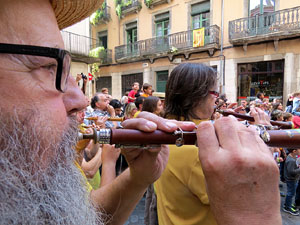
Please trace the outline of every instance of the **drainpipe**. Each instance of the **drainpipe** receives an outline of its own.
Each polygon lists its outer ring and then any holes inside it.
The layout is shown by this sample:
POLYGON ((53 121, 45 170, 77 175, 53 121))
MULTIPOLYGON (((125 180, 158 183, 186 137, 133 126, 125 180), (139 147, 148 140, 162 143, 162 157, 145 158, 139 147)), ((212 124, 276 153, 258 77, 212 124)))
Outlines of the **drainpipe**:
POLYGON ((222 0, 221 7, 222 7, 221 10, 221 42, 220 57, 221 61, 220 62, 220 71, 221 73, 222 85, 221 91, 224 95, 225 91, 225 57, 223 53, 223 49, 224 35, 224 0, 222 0))

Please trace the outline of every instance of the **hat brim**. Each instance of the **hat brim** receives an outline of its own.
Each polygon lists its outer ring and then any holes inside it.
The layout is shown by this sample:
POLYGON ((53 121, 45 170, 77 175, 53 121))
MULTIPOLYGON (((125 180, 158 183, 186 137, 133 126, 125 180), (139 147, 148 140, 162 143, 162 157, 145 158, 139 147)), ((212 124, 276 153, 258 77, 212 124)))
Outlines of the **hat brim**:
POLYGON ((89 16, 98 9, 99 9, 103 2, 103 0, 50 0, 51 3, 56 16, 58 25, 60 29, 62 29, 72 25, 88 17, 89 16))

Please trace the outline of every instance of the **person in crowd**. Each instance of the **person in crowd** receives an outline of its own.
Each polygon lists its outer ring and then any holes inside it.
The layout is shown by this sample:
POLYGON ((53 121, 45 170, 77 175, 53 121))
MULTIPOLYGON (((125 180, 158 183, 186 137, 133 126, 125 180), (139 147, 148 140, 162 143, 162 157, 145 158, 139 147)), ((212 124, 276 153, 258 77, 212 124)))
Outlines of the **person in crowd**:
POLYGON ((110 101, 109 104, 110 105, 114 108, 116 118, 117 117, 122 117, 123 115, 122 109, 122 105, 120 101, 116 99, 114 99, 110 101))
MULTIPOLYGON (((114 108, 110 105, 109 104, 109 100, 106 94, 100 93, 96 93, 92 99, 91 102, 91 106, 94 110, 94 111, 91 116, 94 117, 101 117, 105 116, 110 117, 114 117, 116 116, 114 108)), ((107 128, 110 128, 118 126, 116 122, 106 121, 105 124, 107 128)))
POLYGON ((108 96, 109 92, 108 88, 102 88, 101 91, 101 93, 106 94, 107 94, 108 96))
POLYGON ((125 96, 122 96, 121 100, 121 104, 124 106, 126 106, 128 102, 128 96, 129 92, 127 90, 124 95, 125 96))
MULTIPOLYGON (((287 192, 285 202, 283 209, 283 211, 295 216, 299 216, 299 210, 295 209, 297 208, 292 207, 292 200, 295 195, 297 186, 296 186, 300 176, 300 167, 296 160, 300 155, 300 149, 289 149, 289 154, 286 159, 284 169, 285 180, 287 185, 287 192)), ((300 200, 300 196, 296 196, 296 200, 300 200)))
POLYGON ((124 117, 125 119, 129 119, 134 118, 134 117, 135 114, 138 110, 135 104, 133 103, 128 103, 128 104, 125 109, 124 117))
POLYGON ((128 103, 131 103, 135 101, 137 96, 136 96, 138 93, 139 88, 139 84, 138 82, 134 82, 132 86, 132 90, 129 92, 128 97, 128 103))
MULTIPOLYGON (((151 184, 148 188, 146 193, 145 208, 145 214, 144 219, 145 225, 153 225, 158 224, 157 209, 157 202, 153 184, 151 184)), ((161 116, 163 112, 163 107, 160 98, 159 98, 155 96, 150 96, 145 99, 142 107, 142 111, 145 111, 156 114, 156 115, 161 116)))
MULTIPOLYGON (((178 147, 171 144, 168 163, 164 172, 154 185, 157 196, 157 208, 159 224, 215 224, 224 222, 224 219, 212 211, 214 195, 209 189, 207 182, 211 179, 219 179, 220 189, 224 190, 222 201, 226 199, 230 194, 233 198, 233 193, 231 194, 225 189, 221 187, 224 180, 219 178, 212 178, 214 173, 207 173, 202 170, 202 166, 209 165, 213 172, 216 163, 221 163, 211 159, 208 163, 200 158, 206 152, 198 151, 195 146, 186 146, 178 147), (209 196, 208 192, 212 193, 209 196), (201 156, 198 157, 201 152, 201 156)), ((184 121, 192 121, 196 124, 200 123, 199 127, 203 127, 204 132, 198 131, 203 135, 207 133, 207 128, 211 129, 211 122, 207 122, 211 117, 214 111, 215 101, 219 95, 217 91, 217 74, 213 68, 200 64, 185 63, 174 68, 169 77, 166 88, 165 111, 166 118, 184 121)), ((278 205, 279 200, 278 186, 276 184, 271 190, 278 194, 274 196, 278 205)), ((273 164, 278 172, 278 168, 267 148, 265 150, 271 159, 273 164)), ((213 138, 209 138, 203 142, 207 143, 207 146, 211 146, 210 140, 217 139, 213 134, 213 138)), ((265 113, 259 110, 259 117, 266 117, 265 113)), ((229 118, 222 118, 215 121, 215 125, 224 120, 229 118)), ((236 189, 238 187, 246 187, 241 184, 237 184, 236 189)), ((249 207, 243 206, 243 208, 249 212, 249 207)), ((236 153, 232 153, 231 157, 234 158, 236 153)), ((219 127, 222 131, 227 132, 223 128, 219 127)), ((278 180, 278 177, 273 177, 274 180, 278 180)), ((239 127, 243 130, 243 124, 239 127)), ((253 212, 258 208, 252 208, 253 212)), ((274 199, 273 193, 270 197, 274 199)), ((253 113, 258 113, 252 109, 253 113)), ((229 176, 235 176, 234 173, 229 176)), ((215 153, 220 154, 217 150, 215 153)), ((248 142, 246 146, 250 146, 248 142)), ((277 211, 279 206, 276 206, 277 211)), ((240 221, 241 225, 244 222, 240 221)), ((261 202, 260 204, 266 205, 261 202)))
POLYGON ((142 111, 145 111, 153 113, 159 116, 161 116, 163 112, 163 106, 160 99, 158 97, 154 96, 151 96, 145 99, 142 107, 142 111))
MULTIPOLYGON (((74 148, 78 132, 75 113, 86 108, 84 96, 70 74, 71 57, 67 51, 63 50, 64 46, 60 30, 75 23, 88 16, 101 6, 102 1, 90 0, 25 0, 0 0, 0 29, 6 31, 0 33, 0 95, 5 96, 0 103, 0 168, 0 200, 0 224, 104 224, 107 217, 110 224, 124 224, 149 185, 159 178, 164 170, 168 157, 168 147, 164 145, 146 150, 129 149, 123 152, 130 167, 111 182, 100 188, 89 192, 84 184, 83 177, 74 164, 75 157, 74 148)), ((199 155, 205 176, 212 211, 220 224, 253 224, 253 220, 259 224, 281 224, 278 199, 274 198, 273 188, 277 186, 276 176, 278 172, 266 152, 266 147, 254 132, 239 132, 245 130, 232 118, 223 118, 212 124, 203 122, 197 129, 197 143, 200 149, 199 155), (254 167, 257 173, 252 173, 254 167), (248 146, 252 146, 250 152, 248 146)), ((179 128, 190 132, 196 127, 193 123, 167 120, 143 111, 137 118, 122 122, 123 127, 149 132, 159 129, 166 132, 173 132, 179 128)))
POLYGON ((260 92, 257 94, 257 98, 255 100, 256 103, 258 103, 262 104, 263 102, 264 97, 264 93, 260 92))
POLYGON ((138 97, 137 97, 134 103, 137 109, 136 114, 135 112, 134 117, 135 119, 142 110, 143 105, 145 98, 145 97, 140 96, 138 97))
POLYGON ((293 120, 293 115, 291 113, 285 112, 283 114, 283 121, 286 122, 292 122, 293 120))
POLYGON ((293 94, 288 94, 288 99, 287 100, 286 107, 291 106, 292 108, 293 104, 293 94))
POLYGON ((144 83, 142 88, 143 94, 142 92, 141 96, 146 98, 152 95, 152 85, 148 84, 149 83, 144 83))
POLYGON ((300 92, 295 92, 293 95, 293 104, 292 111, 291 113, 296 116, 300 116, 300 112, 298 110, 300 107, 300 92))

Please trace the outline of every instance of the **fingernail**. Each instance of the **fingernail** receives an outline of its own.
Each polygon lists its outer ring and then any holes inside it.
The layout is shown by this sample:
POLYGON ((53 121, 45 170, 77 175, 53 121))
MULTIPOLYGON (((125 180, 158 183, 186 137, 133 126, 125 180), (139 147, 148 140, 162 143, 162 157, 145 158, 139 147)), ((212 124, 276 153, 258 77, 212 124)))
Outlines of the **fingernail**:
POLYGON ((170 122, 166 122, 166 124, 169 129, 173 129, 179 127, 174 123, 170 122))

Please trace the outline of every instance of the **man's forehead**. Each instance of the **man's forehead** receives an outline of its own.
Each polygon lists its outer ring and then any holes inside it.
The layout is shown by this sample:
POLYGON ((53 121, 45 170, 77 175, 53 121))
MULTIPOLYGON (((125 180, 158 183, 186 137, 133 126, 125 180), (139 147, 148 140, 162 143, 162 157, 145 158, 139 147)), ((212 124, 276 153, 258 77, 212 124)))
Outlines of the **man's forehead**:
POLYGON ((12 1, 1 1, 1 8, 6 10, 0 10, 0 29, 7 32, 0 32, 0 42, 4 43, 21 44, 63 48, 64 47, 63 42, 57 23, 55 15, 49 0, 16 0, 12 1))

